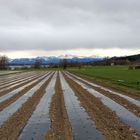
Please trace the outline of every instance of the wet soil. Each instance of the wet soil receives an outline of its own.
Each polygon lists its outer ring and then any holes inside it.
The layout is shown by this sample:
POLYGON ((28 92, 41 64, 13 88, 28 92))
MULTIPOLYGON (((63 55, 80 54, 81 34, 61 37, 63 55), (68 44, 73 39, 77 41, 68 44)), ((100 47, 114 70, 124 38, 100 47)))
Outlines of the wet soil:
POLYGON ((49 113, 50 115, 51 123, 51 127, 49 131, 47 132, 46 137, 47 140, 73 140, 72 133, 71 125, 70 124, 67 113, 65 106, 63 94, 60 82, 59 76, 57 76, 57 79, 55 87, 55 95, 53 96, 51 104, 49 113))
MULTIPOLYGON (((15 95, 1 103, 0 104, 0 111, 1 111, 5 108, 7 107, 14 102, 19 98, 22 96, 33 87, 36 85, 46 77, 43 78, 39 80, 27 87, 22 90, 15 95)), ((31 82, 35 80, 35 79, 31 81, 29 82, 31 82)))
POLYGON ((41 87, 40 89, 36 91, 34 95, 27 100, 28 101, 24 103, 21 108, 10 117, 8 121, 7 121, 1 126, 0 131, 0 140, 16 140, 18 136, 26 124, 28 120, 31 116, 36 107, 40 100, 43 95, 44 95, 46 87, 51 79, 53 77, 51 76, 41 87))
POLYGON ((140 117, 140 107, 139 107, 132 103, 121 97, 120 96, 108 93, 108 92, 101 89, 99 89, 95 87, 93 87, 95 90, 106 96, 110 98, 116 102, 123 106, 127 109, 133 113, 138 117, 140 117))
POLYGON ((137 116, 140 117, 140 107, 139 107, 136 105, 127 100, 122 97, 121 97, 118 95, 112 94, 109 92, 102 89, 101 88, 90 85, 87 83, 74 77, 76 79, 87 85, 88 85, 100 93, 110 98, 116 102, 123 106, 127 109, 132 112, 137 116))
MULTIPOLYGON (((0 90, 4 89, 5 88, 9 88, 7 87, 11 86, 15 84, 17 84, 22 81, 19 81, 20 79, 29 77, 32 76, 33 76, 33 74, 31 75, 32 74, 28 75, 27 74, 19 77, 18 76, 13 78, 13 80, 12 78, 10 82, 10 80, 5 83, 1 85, 0 86, 0 90)), ((34 74, 34 76, 35 76, 35 75, 34 74)), ((25 79, 23 79, 23 80, 24 80, 25 79)))
POLYGON ((65 77, 66 79, 69 84, 74 91, 76 95, 80 101, 82 106, 84 107, 91 118, 92 119, 94 120, 96 125, 98 129, 100 129, 107 140, 135 140, 139 139, 138 135, 137 137, 133 129, 128 127, 129 126, 124 125, 119 119, 116 114, 103 104, 99 98, 95 97, 88 92, 79 85, 77 83, 66 76, 65 77))
POLYGON ((131 91, 128 89, 120 89, 120 88, 116 86, 105 82, 101 80, 98 80, 92 79, 88 76, 75 73, 74 74, 84 79, 99 85, 107 88, 116 92, 118 92, 122 94, 126 95, 135 99, 140 100, 140 93, 135 92, 131 91))
POLYGON ((0 93, 0 97, 8 93, 8 92, 12 92, 11 91, 16 89, 29 83, 38 78, 39 77, 36 77, 28 81, 26 81, 23 83, 15 86, 11 88, 6 88, 8 89, 1 92, 0 93))

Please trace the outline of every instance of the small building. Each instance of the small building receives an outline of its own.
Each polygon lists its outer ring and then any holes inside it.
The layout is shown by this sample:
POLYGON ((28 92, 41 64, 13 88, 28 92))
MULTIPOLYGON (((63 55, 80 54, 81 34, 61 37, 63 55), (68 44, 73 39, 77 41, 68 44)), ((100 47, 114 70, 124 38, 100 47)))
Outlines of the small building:
POLYGON ((135 70, 136 69, 140 69, 140 60, 136 61, 132 63, 131 64, 129 67, 129 69, 135 70))

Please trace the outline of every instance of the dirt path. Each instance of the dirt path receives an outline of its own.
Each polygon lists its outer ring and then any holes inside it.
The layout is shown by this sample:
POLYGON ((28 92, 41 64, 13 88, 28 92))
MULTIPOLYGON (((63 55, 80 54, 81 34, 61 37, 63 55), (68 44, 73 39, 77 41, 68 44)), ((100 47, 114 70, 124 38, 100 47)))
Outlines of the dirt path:
POLYGON ((46 87, 48 84, 52 76, 41 86, 42 87, 38 90, 37 90, 35 94, 27 100, 28 101, 24 103, 21 108, 10 117, 10 119, 3 124, 0 129, 0 140, 15 140, 18 136, 23 128, 26 124, 27 121, 30 117, 35 109, 41 98, 45 92, 46 87))
POLYGON ((126 140, 134 140, 139 139, 135 134, 133 129, 126 126, 122 123, 120 121, 116 115, 115 112, 113 112, 101 102, 99 98, 93 96, 79 85, 77 83, 70 79, 66 76, 65 77, 66 79, 69 84, 74 91, 77 96, 79 99, 82 105, 86 110, 91 117, 95 122, 96 126, 102 131, 105 136, 107 140, 126 140))
POLYGON ((53 96, 50 108, 50 112, 48 113, 50 113, 51 125, 51 129, 47 132, 46 137, 47 140, 71 140, 73 139, 72 134, 71 126, 69 121, 68 118, 67 112, 65 106, 63 94, 60 83, 60 80, 58 76, 57 75, 57 79, 55 87, 55 95, 53 96))
MULTIPOLYGON (((5 100, 5 101, 0 103, 0 111, 1 111, 5 108, 7 107, 14 102, 19 98, 22 96, 33 87, 36 85, 45 78, 45 77, 39 80, 27 87, 22 90, 15 95, 8 99, 9 100, 5 100)), ((37 78, 31 81, 31 82, 37 79, 37 78)))

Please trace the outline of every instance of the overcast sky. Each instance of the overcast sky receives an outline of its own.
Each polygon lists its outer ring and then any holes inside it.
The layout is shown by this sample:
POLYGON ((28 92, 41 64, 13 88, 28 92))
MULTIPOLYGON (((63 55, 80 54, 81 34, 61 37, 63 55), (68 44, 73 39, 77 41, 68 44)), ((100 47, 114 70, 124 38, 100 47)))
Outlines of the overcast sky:
POLYGON ((11 0, 0 0, 0 54, 5 54, 12 58, 25 57, 45 56, 56 55, 61 55, 70 54, 82 56, 98 55, 99 56, 113 56, 128 55, 133 54, 140 53, 140 0, 11 0))

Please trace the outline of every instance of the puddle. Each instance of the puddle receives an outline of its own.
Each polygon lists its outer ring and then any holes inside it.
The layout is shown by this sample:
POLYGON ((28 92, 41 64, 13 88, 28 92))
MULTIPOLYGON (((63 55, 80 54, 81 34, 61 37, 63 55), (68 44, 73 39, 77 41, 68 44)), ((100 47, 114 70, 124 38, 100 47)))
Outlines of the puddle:
POLYGON ((36 82, 41 79, 47 76, 48 75, 50 74, 48 73, 46 74, 31 82, 21 87, 6 94, 0 97, 0 103, 8 99, 17 94, 19 93, 17 92, 19 92, 25 88, 36 82))
POLYGON ((46 92, 42 98, 41 99, 39 103, 36 108, 31 117, 28 121, 27 124, 21 133, 18 139, 19 140, 26 140, 28 139, 33 140, 31 139, 36 140, 41 140, 45 139, 45 135, 47 131, 48 130, 49 130, 51 124, 49 116, 49 109, 52 97, 55 93, 55 86, 57 74, 56 72, 55 74, 51 80, 47 88, 46 87, 46 92))
POLYGON ((11 70, 7 71, 4 70, 0 72, 0 76, 1 74, 2 76, 6 74, 11 74, 21 72, 19 71, 9 71, 11 70))
POLYGON ((38 73, 40 72, 26 72, 28 73, 23 73, 19 75, 16 75, 11 78, 3 77, 5 78, 1 80, 0 78, 0 87, 4 86, 13 82, 14 82, 18 80, 22 80, 20 79, 26 78, 31 76, 35 76, 43 74, 45 72, 38 73))
POLYGON ((76 82, 80 85, 90 93, 94 96, 100 98, 100 99, 104 105, 105 105, 111 109, 111 110, 116 112, 117 116, 119 117, 122 122, 131 127, 135 130, 138 135, 140 135, 140 118, 136 116, 125 108, 119 104, 107 97, 102 94, 100 94, 100 93, 96 91, 92 88, 85 84, 75 79, 68 75, 68 77, 75 81, 76 82))
MULTIPOLYGON (((6 88, 10 89, 8 88, 12 88, 21 84, 29 81, 33 79, 34 78, 38 77, 39 75, 33 75, 29 77, 27 77, 23 78, 25 77, 18 79, 20 80, 17 80, 1 87, 3 88, 0 90, 0 92, 2 92, 6 90, 8 89, 6 88), (15 84, 14 85, 14 83, 15 83, 15 84), (7 88, 7 86, 8 86, 8 87, 7 88)), ((41 76, 42 75, 40 75, 40 76, 41 76)))
MULTIPOLYGON (((26 74, 24 73, 16 75, 12 76, 14 75, 5 76, 2 78, 0 78, 0 86, 7 84, 21 78, 22 77, 27 76, 31 76, 31 72, 29 73, 28 71, 26 74)), ((33 72, 33 74, 34 74, 34 73, 33 72)))
POLYGON ((137 100, 125 95, 119 93, 106 88, 102 87, 100 88, 102 89, 116 95, 120 95, 118 96, 122 97, 131 102, 139 107, 140 107, 140 101, 137 100))
POLYGON ((77 76, 73 74, 66 72, 69 74, 77 78, 78 79, 83 81, 92 86, 98 87, 104 90, 109 92, 108 95, 109 93, 114 94, 126 99, 127 100, 131 102, 139 107, 140 107, 140 101, 132 98, 128 96, 122 94, 111 90, 109 89, 96 84, 94 84, 77 76))
POLYGON ((28 99, 30 97, 44 84, 46 80, 48 80, 53 73, 52 73, 44 79, 38 84, 31 89, 25 94, 22 96, 17 100, 9 106, 5 108, 5 109, 0 112, 0 127, 6 120, 10 119, 8 118, 10 117, 21 107, 23 103, 25 103, 28 99))
POLYGON ((75 140, 99 140, 103 139, 102 133, 97 130, 95 125, 94 123, 89 117, 84 108, 80 106, 80 102, 79 102, 77 97, 75 95, 73 91, 69 86, 67 82, 65 80, 62 74, 60 72, 60 79, 63 91, 64 96, 65 104, 67 111, 70 122, 72 127, 73 135, 75 140))

